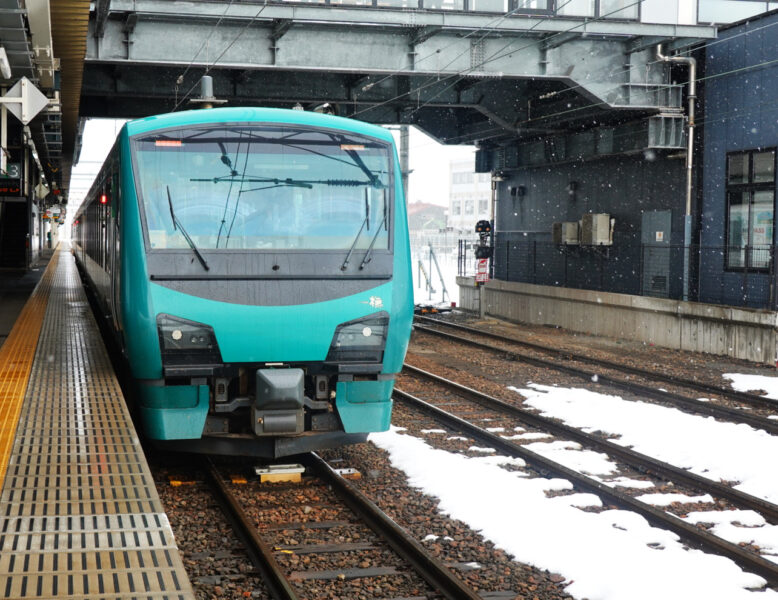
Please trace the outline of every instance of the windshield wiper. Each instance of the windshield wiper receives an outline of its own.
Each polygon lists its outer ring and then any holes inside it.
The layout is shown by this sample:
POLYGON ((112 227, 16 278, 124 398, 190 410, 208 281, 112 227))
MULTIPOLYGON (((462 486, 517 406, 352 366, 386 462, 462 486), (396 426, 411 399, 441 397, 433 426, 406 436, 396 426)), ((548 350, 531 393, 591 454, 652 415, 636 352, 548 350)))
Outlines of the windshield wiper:
POLYGON ((377 240, 377 238, 383 226, 388 232, 387 207, 386 198, 384 193, 383 204, 383 215, 381 223, 378 226, 359 268, 361 270, 372 260, 371 256, 373 248, 377 240))
POLYGON ((281 187, 301 187, 307 189, 312 189, 313 186, 311 185, 299 183, 288 183, 282 181, 281 183, 277 183, 260 187, 241 190, 237 193, 240 195, 245 193, 259 191, 281 187))
POLYGON ((304 180, 288 178, 283 179, 277 178, 234 176, 229 175, 227 176, 208 178, 190 178, 189 181, 194 182, 235 183, 266 183, 281 186, 302 187, 308 189, 312 189, 314 185, 323 185, 339 187, 350 187, 371 186, 377 188, 384 188, 380 181, 369 181, 349 179, 304 180))
POLYGON ((365 227, 369 230, 369 219, 370 215, 369 208, 368 192, 365 188, 365 217, 358 232, 355 237, 352 243, 344 261, 341 267, 342 272, 346 270, 356 245, 365 227))
POLYGON ((173 221, 174 230, 179 229, 187 242, 206 271, 209 271, 209 266, 191 238, 188 234, 183 226, 176 216, 174 210, 171 196, 169 186, 166 186, 170 212, 172 221, 173 221))

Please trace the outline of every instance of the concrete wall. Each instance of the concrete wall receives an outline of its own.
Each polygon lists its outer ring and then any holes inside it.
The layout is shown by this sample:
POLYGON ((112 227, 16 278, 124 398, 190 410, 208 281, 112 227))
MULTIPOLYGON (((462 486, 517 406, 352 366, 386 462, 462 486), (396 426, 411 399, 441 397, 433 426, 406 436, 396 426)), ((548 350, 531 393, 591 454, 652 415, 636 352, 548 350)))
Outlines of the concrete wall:
POLYGON ((639 341, 675 349, 709 353, 774 365, 778 357, 778 312, 767 311, 610 293, 493 280, 481 288, 475 288, 473 278, 461 277, 456 280, 460 288, 459 305, 463 309, 510 321, 542 325, 552 325, 575 331, 596 335, 639 341), (484 307, 479 307, 479 293, 484 307))

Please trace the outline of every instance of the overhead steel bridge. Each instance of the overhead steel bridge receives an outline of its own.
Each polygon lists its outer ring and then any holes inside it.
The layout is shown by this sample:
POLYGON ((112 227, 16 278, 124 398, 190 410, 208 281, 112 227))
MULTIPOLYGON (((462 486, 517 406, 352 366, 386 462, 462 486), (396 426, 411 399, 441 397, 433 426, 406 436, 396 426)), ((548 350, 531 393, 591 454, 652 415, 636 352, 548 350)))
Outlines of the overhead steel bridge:
POLYGON ((326 103, 335 113, 377 123, 414 124, 447 143, 466 143, 550 134, 580 124, 626 120, 658 112, 680 115, 681 89, 672 83, 670 66, 655 59, 655 46, 662 42, 670 52, 716 36, 714 27, 697 25, 695 15, 686 13, 683 0, 672 10, 660 0, 583 2, 508 0, 369 0, 353 2, 182 2, 166 0, 97 0, 90 17, 81 110, 83 116, 128 117, 184 109, 199 90, 197 83, 205 72, 214 77, 215 95, 234 105, 245 104, 313 108, 326 103))

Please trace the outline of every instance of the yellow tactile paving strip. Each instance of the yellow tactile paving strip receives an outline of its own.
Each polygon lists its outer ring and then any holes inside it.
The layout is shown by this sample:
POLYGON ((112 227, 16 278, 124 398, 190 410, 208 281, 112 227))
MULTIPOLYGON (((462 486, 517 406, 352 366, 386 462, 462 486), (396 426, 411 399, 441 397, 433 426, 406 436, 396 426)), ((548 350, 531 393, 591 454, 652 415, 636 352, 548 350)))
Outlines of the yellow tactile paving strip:
POLYGON ((2 488, 25 394, 51 289, 52 282, 61 250, 57 249, 50 261, 46 271, 19 315, 7 339, 0 349, 0 488, 2 488))
POLYGON ((195 597, 117 380, 79 278, 73 257, 63 248, 50 281, 50 297, 40 332, 0 496, 0 597, 16 600, 66 598, 73 600, 190 600, 195 597))

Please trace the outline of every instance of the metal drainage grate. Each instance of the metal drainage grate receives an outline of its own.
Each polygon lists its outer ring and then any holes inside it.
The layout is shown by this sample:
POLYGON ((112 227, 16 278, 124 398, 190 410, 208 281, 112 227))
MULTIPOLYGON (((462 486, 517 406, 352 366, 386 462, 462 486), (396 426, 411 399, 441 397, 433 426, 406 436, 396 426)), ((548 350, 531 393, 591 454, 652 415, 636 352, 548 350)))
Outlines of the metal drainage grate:
POLYGON ((0 594, 7 598, 193 598, 191 588, 115 376, 79 281, 71 254, 61 253, 0 500, 0 594))

